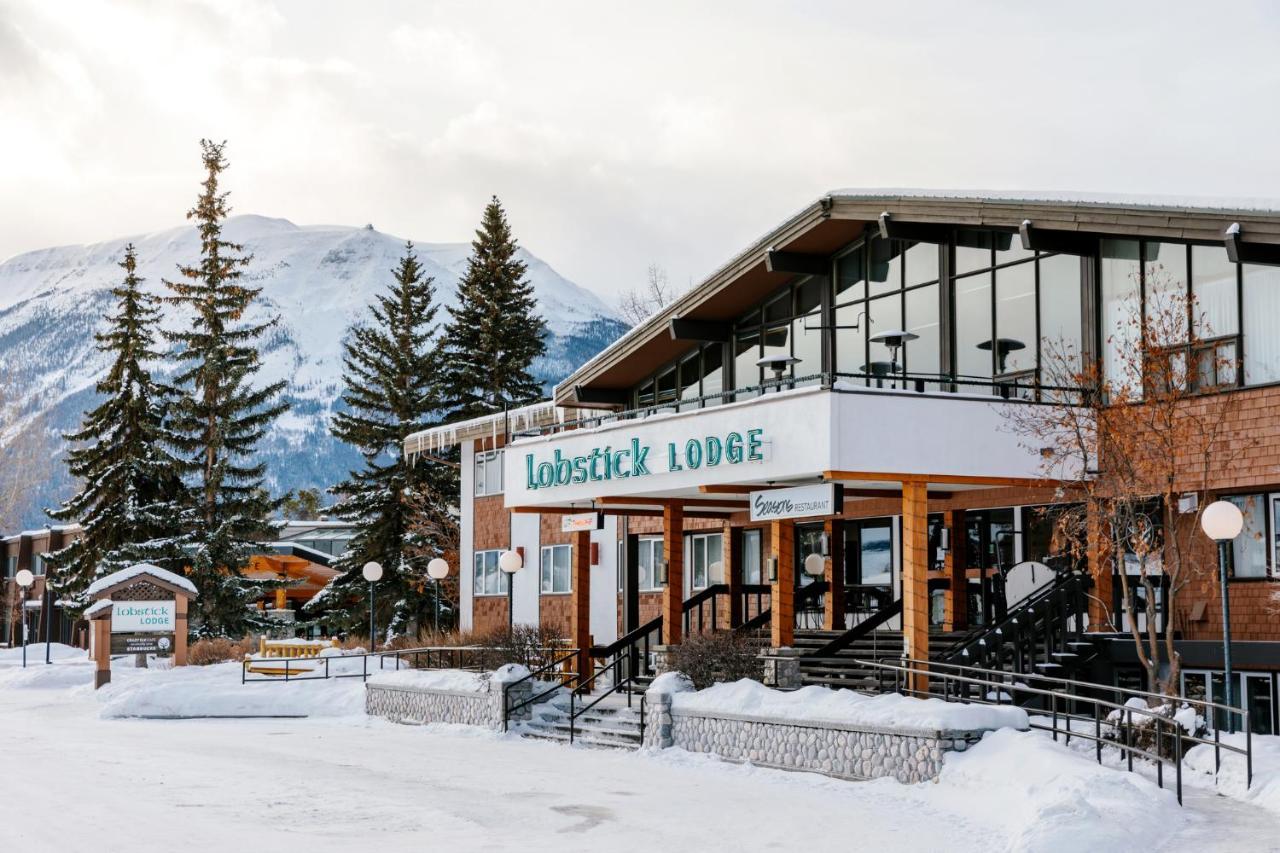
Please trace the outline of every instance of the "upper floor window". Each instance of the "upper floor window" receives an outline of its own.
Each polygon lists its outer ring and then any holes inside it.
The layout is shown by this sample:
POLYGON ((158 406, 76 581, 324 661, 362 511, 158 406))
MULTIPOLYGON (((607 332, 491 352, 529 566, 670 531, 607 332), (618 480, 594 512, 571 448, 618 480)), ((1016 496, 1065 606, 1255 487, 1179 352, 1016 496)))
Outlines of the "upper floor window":
POLYGON ((40 554, 32 554, 31 569, 34 576, 43 576, 46 572, 45 560, 43 558, 40 554))
POLYGON ((503 450, 479 452, 475 453, 475 493, 476 497, 500 494, 503 492, 503 450))
POLYGON ((508 592, 509 576, 499 568, 499 558, 501 550, 491 550, 477 551, 474 556, 474 585, 473 589, 475 595, 506 595, 508 592))
POLYGON ((6 578, 12 579, 16 575, 18 558, 14 555, 9 555, 6 560, 6 578))
POLYGON ((572 546, 564 543, 564 545, 542 546, 540 563, 541 593, 567 593, 571 591, 571 574, 570 570, 572 546))

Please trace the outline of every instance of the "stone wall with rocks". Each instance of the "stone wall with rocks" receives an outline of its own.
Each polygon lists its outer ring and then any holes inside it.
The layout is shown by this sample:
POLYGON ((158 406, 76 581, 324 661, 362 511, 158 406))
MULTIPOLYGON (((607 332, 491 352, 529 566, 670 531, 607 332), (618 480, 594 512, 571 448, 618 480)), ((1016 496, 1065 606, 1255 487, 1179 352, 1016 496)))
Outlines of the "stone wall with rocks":
MULTIPOLYGON (((491 680, 485 683, 485 689, 477 691, 430 689, 407 685, 366 684, 366 713, 399 723, 420 724, 437 722, 478 726, 498 730, 502 729, 504 718, 504 682, 491 680)), ((533 694, 531 681, 511 686, 509 703, 516 706, 533 694)), ((512 713, 510 723, 529 718, 530 708, 526 707, 512 713)))
POLYGON ((656 748, 679 747, 694 752, 715 754, 723 759, 782 769, 818 772, 840 778, 862 780, 889 777, 905 783, 918 783, 938 776, 948 752, 961 752, 981 739, 983 731, 938 731, 876 728, 828 722, 818 723, 796 722, 720 712, 714 715, 673 710, 669 694, 649 695, 645 745, 656 748))

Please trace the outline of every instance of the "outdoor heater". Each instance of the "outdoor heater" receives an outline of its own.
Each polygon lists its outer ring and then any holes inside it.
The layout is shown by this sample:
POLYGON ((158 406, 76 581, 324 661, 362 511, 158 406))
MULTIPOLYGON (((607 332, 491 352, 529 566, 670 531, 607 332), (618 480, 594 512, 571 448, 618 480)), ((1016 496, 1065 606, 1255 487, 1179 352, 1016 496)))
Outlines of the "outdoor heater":
POLYGON ((782 389, 781 383, 783 375, 788 368, 803 361, 793 356, 781 354, 777 355, 767 355, 757 360, 757 366, 770 370, 774 373, 774 381, 778 384, 777 389, 780 393, 782 389))
POLYGON ((899 352, 905 343, 920 338, 917 334, 902 330, 888 330, 871 336, 869 340, 873 343, 878 343, 887 347, 890 351, 890 373, 895 374, 899 372, 898 358, 899 352))

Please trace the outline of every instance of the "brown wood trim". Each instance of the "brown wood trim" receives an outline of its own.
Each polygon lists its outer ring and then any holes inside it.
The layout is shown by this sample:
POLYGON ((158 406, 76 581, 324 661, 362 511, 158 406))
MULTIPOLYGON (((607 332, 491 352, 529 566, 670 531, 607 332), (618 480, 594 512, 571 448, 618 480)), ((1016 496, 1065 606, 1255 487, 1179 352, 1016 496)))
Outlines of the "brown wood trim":
POLYGON ((749 502, 726 499, 672 498, 637 497, 609 497, 595 498, 597 504, 606 506, 613 505, 626 505, 662 507, 676 504, 687 507, 694 507, 713 508, 722 507, 740 510, 749 509, 749 502))
POLYGON ((907 474, 895 473, 842 471, 823 471, 823 479, 837 481, 861 481, 910 483, 914 484, 923 483, 962 485, 980 485, 1014 487, 1052 487, 1060 485, 1071 485, 1066 481, 1052 479, 981 476, 973 475, 907 474))

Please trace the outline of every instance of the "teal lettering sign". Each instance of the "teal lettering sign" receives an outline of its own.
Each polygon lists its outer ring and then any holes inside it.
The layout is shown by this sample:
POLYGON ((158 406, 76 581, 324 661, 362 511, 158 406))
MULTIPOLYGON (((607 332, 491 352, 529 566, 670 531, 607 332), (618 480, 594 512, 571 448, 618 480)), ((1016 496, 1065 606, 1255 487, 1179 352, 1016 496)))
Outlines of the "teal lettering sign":
POLYGON ((602 482, 648 476, 655 474, 739 464, 764 460, 763 429, 751 429, 744 432, 733 431, 723 436, 708 436, 668 442, 661 452, 635 438, 624 444, 595 447, 585 454, 566 457, 561 449, 553 450, 551 458, 539 460, 534 453, 527 453, 524 459, 527 490, 536 490, 592 482, 602 482))

